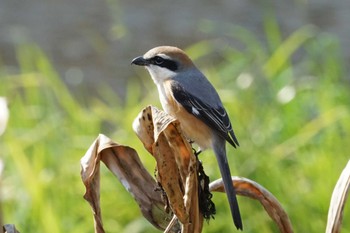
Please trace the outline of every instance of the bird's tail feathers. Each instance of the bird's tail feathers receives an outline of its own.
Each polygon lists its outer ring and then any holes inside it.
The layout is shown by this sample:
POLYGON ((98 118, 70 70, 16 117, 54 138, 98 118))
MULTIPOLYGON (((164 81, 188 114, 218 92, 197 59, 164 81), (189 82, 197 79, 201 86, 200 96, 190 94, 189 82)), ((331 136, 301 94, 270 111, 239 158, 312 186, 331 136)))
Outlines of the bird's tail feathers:
POLYGON ((216 139, 213 144, 213 148, 220 170, 221 175, 223 180, 224 186, 227 196, 229 202, 230 208, 234 223, 237 229, 243 230, 243 226, 239 208, 238 203, 236 196, 236 192, 233 185, 232 180, 231 174, 226 154, 225 144, 225 140, 222 138, 216 138, 216 139))

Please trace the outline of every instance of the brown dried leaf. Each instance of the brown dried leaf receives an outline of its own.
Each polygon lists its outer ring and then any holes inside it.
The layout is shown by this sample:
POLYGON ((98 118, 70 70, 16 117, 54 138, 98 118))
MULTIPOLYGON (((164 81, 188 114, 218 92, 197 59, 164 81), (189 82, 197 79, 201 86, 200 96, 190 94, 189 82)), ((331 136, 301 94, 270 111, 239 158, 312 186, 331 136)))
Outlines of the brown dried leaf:
POLYGON ((134 130, 140 139, 144 144, 145 148, 155 157, 157 164, 157 179, 166 193, 170 205, 172 210, 182 224, 182 232, 201 232, 203 220, 203 218, 199 211, 198 200, 198 184, 196 159, 189 144, 186 139, 182 136, 178 121, 162 111, 154 107, 150 106, 142 111, 134 121, 133 126, 134 130))
POLYGON ((350 181, 350 160, 342 172, 334 189, 331 200, 328 214, 328 218, 326 230, 326 233, 339 233, 341 229, 343 214, 343 210, 348 196, 350 181))
POLYGON ((129 147, 120 145, 112 141, 107 137, 101 134, 94 142, 81 160, 81 168, 82 166, 81 176, 86 189, 84 197, 91 205, 94 216, 95 228, 95 232, 104 232, 101 215, 100 202, 100 161, 104 162, 111 172, 120 180, 123 185, 131 194, 140 206, 141 211, 146 219, 159 229, 165 229, 170 220, 171 216, 164 211, 164 204, 161 199, 160 193, 155 191, 157 184, 143 166, 135 150, 129 147))
MULTIPOLYGON (((263 187, 257 183, 253 181, 246 178, 232 177, 232 181, 236 190, 237 194, 240 195, 252 198, 258 200, 262 204, 266 211, 269 215, 275 222, 279 228, 281 233, 292 233, 293 231, 290 221, 287 214, 284 210, 281 205, 275 197, 267 190, 263 187)), ((218 179, 218 180, 211 182, 209 186, 210 191, 225 192, 223 184, 222 179, 218 179)))

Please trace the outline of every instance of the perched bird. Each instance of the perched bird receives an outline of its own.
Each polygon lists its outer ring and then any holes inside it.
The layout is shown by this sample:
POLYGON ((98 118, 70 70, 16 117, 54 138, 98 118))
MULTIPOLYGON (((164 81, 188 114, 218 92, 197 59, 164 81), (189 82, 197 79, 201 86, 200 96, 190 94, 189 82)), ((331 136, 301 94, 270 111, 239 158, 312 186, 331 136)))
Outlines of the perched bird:
POLYGON ((147 69, 157 87, 161 104, 164 110, 169 114, 179 120, 184 135, 189 139, 199 145, 201 151, 211 147, 215 154, 220 170, 222 176, 234 223, 237 229, 243 229, 238 203, 236 197, 236 193, 232 182, 230 170, 227 158, 225 145, 227 140, 234 148, 239 145, 232 128, 229 118, 217 92, 200 70, 198 70, 189 57, 180 48, 169 46, 160 46, 150 50, 142 56, 137 57, 132 60, 132 64, 143 66, 147 69))

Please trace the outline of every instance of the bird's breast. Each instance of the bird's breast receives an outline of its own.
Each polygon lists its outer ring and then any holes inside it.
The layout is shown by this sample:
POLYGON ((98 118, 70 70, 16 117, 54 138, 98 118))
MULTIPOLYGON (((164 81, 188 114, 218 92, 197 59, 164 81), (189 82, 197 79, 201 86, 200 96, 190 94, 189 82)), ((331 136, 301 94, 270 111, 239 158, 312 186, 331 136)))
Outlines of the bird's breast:
POLYGON ((182 131, 187 138, 195 142, 203 150, 207 149, 207 148, 211 147, 212 143, 211 136, 212 132, 210 128, 202 121, 189 112, 179 103, 175 99, 172 94, 171 85, 171 80, 169 80, 157 85, 161 104, 165 112, 177 119, 180 123, 182 131))

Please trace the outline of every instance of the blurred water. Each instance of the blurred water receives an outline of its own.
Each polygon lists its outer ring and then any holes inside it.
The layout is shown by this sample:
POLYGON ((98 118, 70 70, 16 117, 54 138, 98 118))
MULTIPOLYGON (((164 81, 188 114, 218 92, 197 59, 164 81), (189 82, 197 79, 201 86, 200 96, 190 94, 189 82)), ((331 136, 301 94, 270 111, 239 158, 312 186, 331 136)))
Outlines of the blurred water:
POLYGON ((48 55, 61 75, 73 90, 78 91, 85 88, 92 89, 101 81, 113 86, 122 95, 127 78, 133 75, 135 71, 130 65, 131 59, 152 47, 165 44, 183 47, 204 39, 215 38, 215 35, 207 34, 198 29, 203 20, 210 20, 242 26, 263 37, 263 17, 270 12, 276 15, 279 23, 285 35, 306 24, 314 24, 324 31, 337 34, 344 48, 344 55, 348 62, 350 55, 350 0, 344 0, 294 0, 264 1, 242 0, 238 1, 226 0, 160 1, 152 0, 148 1, 136 0, 123 1, 111 0, 106 1, 84 0, 33 0, 29 1, 17 0, 0 0, 0 57, 3 64, 15 70, 17 66, 14 49, 16 44, 30 41, 38 44, 48 55))

